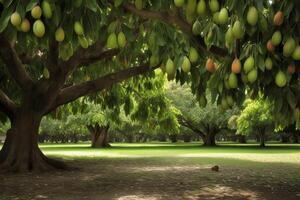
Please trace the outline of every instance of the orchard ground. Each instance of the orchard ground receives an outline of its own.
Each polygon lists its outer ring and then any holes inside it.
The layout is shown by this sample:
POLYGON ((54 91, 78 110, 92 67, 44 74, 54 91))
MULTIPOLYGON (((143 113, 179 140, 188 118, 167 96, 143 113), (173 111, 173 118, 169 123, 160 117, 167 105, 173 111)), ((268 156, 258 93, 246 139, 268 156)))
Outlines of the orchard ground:
POLYGON ((91 149, 88 144, 54 144, 40 145, 43 151, 47 156, 62 158, 70 165, 78 167, 80 169, 69 171, 50 172, 39 174, 0 175, 0 199, 16 199, 20 200, 37 199, 75 200, 79 199, 98 200, 120 200, 197 199, 228 199, 233 200, 238 199, 261 200, 265 199, 280 200, 287 200, 300 199, 300 145, 291 145, 269 144, 264 150, 253 144, 242 145, 230 144, 222 144, 214 148, 202 147, 197 143, 186 144, 182 143, 175 144, 163 143, 149 143, 147 144, 114 144, 108 149, 91 149), (220 168, 220 172, 215 172, 210 169, 217 164, 220 168))

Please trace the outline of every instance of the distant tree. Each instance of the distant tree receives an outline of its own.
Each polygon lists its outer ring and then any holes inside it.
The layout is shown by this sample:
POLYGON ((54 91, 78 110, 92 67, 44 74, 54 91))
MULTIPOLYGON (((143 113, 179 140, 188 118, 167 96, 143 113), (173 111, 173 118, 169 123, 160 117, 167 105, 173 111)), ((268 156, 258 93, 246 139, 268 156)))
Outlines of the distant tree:
POLYGON ((191 91, 187 85, 182 86, 182 87, 173 83, 169 85, 167 96, 168 96, 174 105, 181 113, 178 117, 181 125, 191 130, 200 136, 205 146, 212 146, 216 145, 215 140, 216 135, 223 129, 227 129, 227 124, 229 117, 233 115, 235 111, 230 109, 226 111, 219 107, 208 98, 208 100, 204 99, 199 102, 203 104, 199 106, 197 99, 192 95, 191 91))
POLYGON ((244 104, 244 108, 241 113, 237 120, 237 134, 246 135, 257 135, 259 138, 261 147, 265 147, 265 142, 267 133, 270 133, 274 131, 274 118, 272 114, 272 105, 269 101, 261 99, 257 99, 259 100, 246 100, 244 104))
MULTIPOLYGON (((39 141, 42 142, 48 141, 51 142, 60 142, 64 143, 69 142, 78 142, 79 138, 83 137, 87 138, 88 132, 87 128, 83 124, 81 120, 83 116, 83 115, 79 117, 79 115, 67 114, 68 113, 64 114, 66 115, 60 116, 60 118, 53 118, 49 116, 45 117, 41 122, 40 131, 39 141)), ((66 111, 65 108, 64 111, 66 111)))

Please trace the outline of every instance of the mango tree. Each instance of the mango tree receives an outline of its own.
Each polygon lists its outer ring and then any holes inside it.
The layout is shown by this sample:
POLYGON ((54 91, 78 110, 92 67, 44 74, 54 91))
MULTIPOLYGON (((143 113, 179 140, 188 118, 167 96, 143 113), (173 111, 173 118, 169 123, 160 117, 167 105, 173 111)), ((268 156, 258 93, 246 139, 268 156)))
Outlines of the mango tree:
POLYGON ((174 105, 180 112, 178 118, 180 125, 187 128, 191 130, 196 134, 200 136, 205 146, 216 146, 216 135, 223 130, 227 130, 229 128, 227 126, 229 118, 237 112, 236 109, 228 109, 233 106, 233 101, 231 96, 227 96, 227 98, 223 100, 223 104, 219 106, 215 103, 212 103, 210 99, 210 95, 204 95, 200 96, 198 100, 192 94, 189 87, 186 85, 182 86, 174 84, 169 84, 167 96, 171 100, 174 105))
POLYGON ((42 117, 62 105, 73 101, 80 97, 92 94, 110 87, 114 83, 154 70, 162 62, 166 64, 161 68, 168 73, 168 78, 190 83, 194 94, 203 94, 207 88, 212 91, 212 100, 221 103, 222 99, 230 94, 236 102, 241 102, 245 93, 254 96, 260 92, 276 103, 277 111, 289 117, 291 112, 298 106, 299 96, 298 71, 296 67, 299 63, 300 54, 299 39, 299 0, 268 1, 248 1, 242 4, 234 0, 221 1, 213 0, 188 0, 184 2, 157 0, 146 1, 140 0, 98 0, 81 1, 55 0, 51 1, 27 0, 14 1, 8 0, 1 0, 0 35, 1 80, 0 101, 1 112, 11 121, 11 128, 8 132, 6 141, 0 153, 0 169, 16 171, 41 170, 66 167, 63 163, 47 158, 38 148, 38 129, 42 117))

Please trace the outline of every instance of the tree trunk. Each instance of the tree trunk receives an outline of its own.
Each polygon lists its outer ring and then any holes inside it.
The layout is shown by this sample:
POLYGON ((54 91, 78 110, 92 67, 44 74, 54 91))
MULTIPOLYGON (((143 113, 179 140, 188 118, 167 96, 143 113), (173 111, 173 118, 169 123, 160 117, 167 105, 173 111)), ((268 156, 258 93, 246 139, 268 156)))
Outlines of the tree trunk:
POLYGON ((189 134, 183 134, 183 140, 186 144, 187 143, 191 142, 192 138, 193 137, 189 134))
POLYGON ((66 169, 66 165, 62 162, 53 160, 46 157, 41 151, 38 146, 38 132, 40 123, 42 116, 34 112, 27 110, 20 110, 11 124, 11 129, 7 132, 7 136, 3 147, 0 152, 0 170, 3 171, 21 172, 32 171, 43 171, 57 168, 62 169, 66 169))
POLYGON ((169 134, 169 139, 170 139, 172 143, 176 143, 178 140, 178 139, 176 134, 171 134, 170 136, 169 134))
POLYGON ((260 135, 260 147, 264 148, 265 146, 265 134, 263 131, 260 135))
POLYGON ((298 137, 297 132, 294 131, 293 134, 293 143, 298 144, 299 142, 299 141, 298 137))
POLYGON ((206 146, 216 146, 215 139, 215 134, 213 133, 207 133, 209 134, 205 134, 201 135, 203 134, 200 135, 203 141, 203 145, 206 146))
POLYGON ((289 143, 290 141, 289 135, 286 133, 282 133, 281 136, 281 142, 284 143, 289 143))
POLYGON ((255 134, 255 138, 256 142, 260 142, 260 134, 255 134))
POLYGON ((166 134, 158 134, 157 138, 158 136, 158 141, 161 142, 166 142, 167 140, 166 134))
POLYGON ((244 135, 238 135, 238 139, 239 143, 244 144, 246 144, 247 143, 246 138, 246 136, 244 135))
POLYGON ((89 131, 90 129, 91 135, 91 143, 92 141, 91 147, 94 148, 103 148, 110 147, 108 133, 109 126, 102 127, 98 124, 94 125, 96 126, 88 126, 89 131))

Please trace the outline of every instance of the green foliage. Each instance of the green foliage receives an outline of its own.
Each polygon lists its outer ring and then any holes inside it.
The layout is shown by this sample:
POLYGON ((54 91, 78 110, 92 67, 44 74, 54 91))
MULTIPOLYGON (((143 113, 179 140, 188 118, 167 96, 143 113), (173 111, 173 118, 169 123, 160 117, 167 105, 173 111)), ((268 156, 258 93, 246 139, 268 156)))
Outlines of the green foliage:
MULTIPOLYGON (((122 45, 117 44, 114 36, 114 45, 105 46, 104 49, 119 48, 120 53, 112 58, 103 60, 89 67, 80 68, 69 74, 66 84, 72 85, 95 79, 101 76, 140 64, 149 62, 151 56, 157 56, 155 63, 165 63, 169 59, 173 59, 175 72, 169 79, 174 78, 177 82, 190 84, 192 93, 197 96, 197 100, 201 102, 208 89, 211 95, 210 102, 225 106, 224 99, 230 95, 235 103, 241 105, 245 98, 245 94, 250 94, 254 97, 261 93, 271 101, 275 103, 274 113, 290 118, 295 109, 299 107, 300 101, 299 70, 294 74, 287 74, 287 65, 292 64, 299 65, 299 60, 283 54, 282 47, 291 37, 295 42, 294 46, 299 45, 300 22, 299 1, 294 0, 270 1, 269 0, 240 2, 235 0, 219 1, 214 1, 215 7, 206 1, 201 1, 201 8, 197 9, 197 1, 185 1, 186 5, 175 8, 172 1, 155 0, 141 1, 117 0, 118 1, 100 0, 77 1, 59 0, 48 1, 49 5, 45 6, 45 1, 33 0, 16 1, 5 0, 1 3, 0 12, 0 33, 9 38, 19 55, 28 54, 32 59, 30 64, 26 65, 26 69, 35 81, 43 79, 43 71, 47 65, 47 61, 49 54, 49 42, 53 39, 58 28, 63 28, 65 35, 64 41, 59 42, 59 58, 66 61, 81 47, 88 47, 100 40, 105 45, 111 35, 116 36, 122 34, 122 45), (36 5, 41 5, 44 12, 40 19, 45 26, 45 34, 40 38, 35 36, 32 31, 24 32, 10 23, 11 13, 18 12, 22 20, 28 19, 32 27, 36 20, 29 14, 36 5), (174 24, 190 24, 190 27, 172 26, 162 22, 167 18, 146 21, 135 13, 122 7, 129 4, 140 9, 159 12, 178 17, 183 23, 174 24), (245 72, 237 75, 231 75, 230 65, 236 56, 244 63, 249 57, 253 57, 255 61, 254 71, 250 74, 253 80, 248 81, 246 77, 250 75, 245 72), (276 30, 282 32, 282 43, 272 52, 268 51, 266 44, 276 30), (204 50, 192 60, 190 74, 180 69, 185 57, 188 57, 189 51, 204 50), (286 84, 279 88, 275 83, 276 75, 281 70, 287 77, 286 84), (217 66, 215 73, 210 73, 204 68, 207 58, 212 58, 217 66), (282 26, 275 26, 273 18, 277 11, 283 11, 284 17, 282 26), (268 70, 265 65, 266 58, 270 58, 273 64, 272 70, 268 70), (197 38, 186 29, 192 30, 192 25, 196 22, 197 28, 197 38), (228 87, 228 80, 234 76, 234 87, 228 87), (256 9, 254 16, 248 16, 249 10, 256 9), (225 55, 218 55, 217 50, 222 50, 225 55), (234 33, 225 35, 229 28, 234 33), (216 11, 222 10, 221 17, 216 11), (234 24, 239 24, 236 29, 234 24)), ((130 86, 119 85, 111 87, 109 92, 89 96, 96 102, 106 106, 110 109, 116 109, 120 112, 119 105, 123 105, 126 114, 145 121, 151 114, 157 112, 161 119, 165 117, 164 124, 170 124, 176 128, 174 116, 163 116, 162 111, 166 105, 157 102, 166 102, 162 96, 156 95, 148 96, 149 101, 142 101, 137 105, 133 105, 138 101, 124 95, 139 88, 156 87, 149 80, 156 75, 150 72, 146 78, 137 77, 129 80, 130 86)), ((1 77, 1 87, 13 101, 19 103, 21 98, 19 89, 7 71, 3 67, 0 61, 1 77)), ((297 47, 288 49, 290 54, 297 47)))
POLYGON ((0 122, 0 135, 5 135, 8 129, 9 131, 10 128, 10 123, 9 122, 5 122, 5 123, 0 122))
POLYGON ((50 132, 55 134, 55 132, 61 132, 83 134, 87 134, 86 125, 92 125, 99 124, 103 126, 109 125, 112 132, 120 132, 123 134, 136 134, 140 133, 155 134, 164 132, 165 133, 177 133, 179 130, 179 125, 176 117, 178 112, 172 105, 165 95, 165 90, 164 85, 165 81, 165 77, 160 71, 156 71, 157 75, 153 78, 141 77, 137 77, 126 82, 112 86, 110 89, 94 95, 85 97, 62 107, 49 115, 42 123, 42 132, 50 132))
POLYGON ((207 96, 208 98, 207 104, 203 107, 199 105, 196 98, 192 94, 190 90, 187 85, 180 86, 174 83, 170 83, 168 86, 168 90, 167 95, 174 105, 180 112, 183 118, 191 123, 195 127, 204 133, 207 133, 208 128, 219 129, 227 128, 228 118, 238 111, 236 109, 232 109, 225 111, 218 107, 217 104, 212 102, 208 94, 207 96))
POLYGON ((270 127, 272 127, 274 123, 274 119, 272 113, 273 105, 268 101, 263 99, 259 99, 257 100, 249 100, 245 101, 244 105, 244 109, 242 110, 240 115, 237 119, 237 134, 241 134, 245 135, 256 134, 262 129, 270 127))

